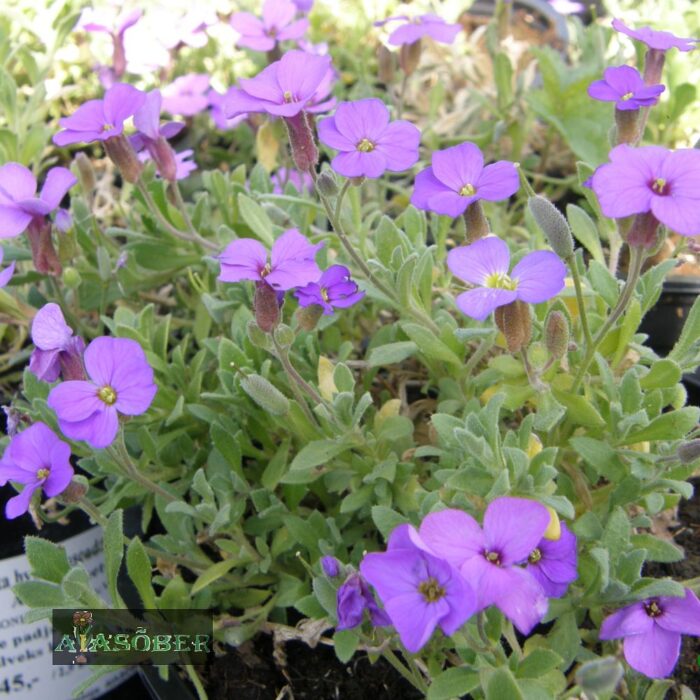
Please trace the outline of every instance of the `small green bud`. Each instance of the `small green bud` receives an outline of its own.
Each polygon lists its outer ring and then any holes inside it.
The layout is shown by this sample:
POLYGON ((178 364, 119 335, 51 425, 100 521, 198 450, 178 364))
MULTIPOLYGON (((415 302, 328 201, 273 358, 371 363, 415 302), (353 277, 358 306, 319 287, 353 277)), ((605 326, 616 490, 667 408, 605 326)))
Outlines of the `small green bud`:
POLYGON ((262 331, 258 325, 254 320, 249 320, 247 326, 247 334, 250 341, 254 346, 265 349, 269 349, 271 346, 269 335, 262 331))
POLYGON ((274 336, 277 342, 283 347, 289 347, 294 341, 295 335, 293 331, 290 327, 285 324, 280 324, 274 331, 274 336))
POLYGON ((570 332, 568 320, 563 312, 554 310, 548 316, 545 323, 545 343, 550 355, 556 359, 561 359, 567 352, 569 345, 570 332))
POLYGON ((334 176, 332 172, 325 170, 318 177, 316 183, 316 187, 321 194, 327 197, 332 197, 337 195, 338 191, 338 187, 334 176))
POLYGON ((313 304, 306 307, 301 307, 297 310, 296 315, 299 326, 306 331, 310 331, 314 330, 323 313, 323 307, 317 304, 313 304))
POLYGON ((58 499, 61 503, 68 504, 78 503, 87 493, 89 488, 89 485, 86 478, 81 476, 75 476, 65 489, 59 494, 58 499))
POLYGON ((247 395, 257 404, 266 411, 274 415, 284 415, 288 413, 289 409, 289 400, 273 385, 268 380, 261 376, 256 374, 252 374, 245 377, 241 380, 241 386, 247 395))
POLYGON ((537 342, 530 345, 528 349, 528 359, 533 368, 537 370, 543 369, 546 364, 548 357, 547 349, 545 347, 541 342, 537 342))
POLYGON ((587 695, 595 696, 601 693, 613 692, 624 674, 623 668, 620 662, 613 657, 602 657, 582 664, 576 673, 576 682, 587 695))
POLYGON ((695 439, 682 443, 677 450, 677 458, 684 464, 689 464, 699 459, 700 459, 700 439, 695 439))
POLYGON ((74 158, 74 162, 78 171, 79 180, 84 193, 88 196, 91 196, 96 187, 96 180, 95 173, 90 160, 83 152, 79 152, 74 158))
POLYGON ((77 289, 80 285, 82 281, 81 275, 76 268, 72 267, 68 267, 64 269, 62 277, 63 284, 70 289, 77 289))
POLYGON ((574 253, 574 241, 569 225, 566 219, 553 204, 543 197, 539 196, 529 197, 528 204, 531 212, 536 222, 547 238, 554 252, 563 259, 569 258, 574 253))

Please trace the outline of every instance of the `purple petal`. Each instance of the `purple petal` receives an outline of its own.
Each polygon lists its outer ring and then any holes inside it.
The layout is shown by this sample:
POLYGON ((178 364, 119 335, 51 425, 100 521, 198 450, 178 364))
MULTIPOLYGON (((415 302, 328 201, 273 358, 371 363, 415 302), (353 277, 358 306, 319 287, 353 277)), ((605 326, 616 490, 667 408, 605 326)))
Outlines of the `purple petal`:
POLYGON ((278 78, 280 69, 280 62, 276 62, 268 66, 255 77, 251 79, 241 79, 239 82, 242 89, 249 95, 253 97, 275 103, 282 103, 284 100, 283 91, 280 87, 278 78))
POLYGON ((316 280, 320 277, 321 272, 316 263, 311 260, 288 260, 275 268, 265 278, 266 283, 277 291, 287 291, 299 286, 304 286, 316 280))
POLYGON ((483 156, 480 149, 473 143, 467 142, 456 146, 434 152, 432 156, 432 170, 435 177, 454 192, 459 192, 462 187, 469 185, 476 187, 483 169, 483 156))
POLYGON ((0 205, 0 238, 8 238, 20 235, 27 227, 33 217, 15 206, 6 206, 0 205))
POLYGON ((39 482, 31 484, 27 484, 24 488, 21 493, 7 501, 5 509, 5 514, 7 519, 13 519, 25 513, 29 510, 29 504, 34 493, 40 486, 39 482))
POLYGON ((476 594, 477 600, 476 612, 482 610, 509 593, 513 583, 512 577, 508 575, 509 569, 500 567, 486 560, 482 552, 463 562, 459 569, 461 574, 476 594))
POLYGON ((35 348, 30 357, 29 369, 39 380, 51 383, 57 380, 61 372, 60 359, 61 350, 53 350, 45 351, 35 348))
POLYGON ((49 497, 53 497, 63 492, 70 482, 73 476, 74 472, 69 460, 70 460, 71 451, 69 445, 59 440, 50 451, 50 473, 43 485, 44 494, 49 497))
POLYGON ((536 548, 550 522, 550 514, 542 504, 528 499, 508 497, 500 497, 491 502, 485 512, 483 528, 488 549, 499 553, 502 565, 507 566, 521 562, 536 548))
POLYGON ((499 161, 485 167, 476 183, 476 193, 479 199, 491 201, 499 201, 507 198, 514 194, 519 188, 519 177, 518 172, 513 163, 506 161, 499 161))
POLYGON ((136 128, 146 136, 153 140, 157 140, 160 135, 160 117, 162 98, 159 90, 153 90, 146 95, 143 104, 134 115, 133 123, 136 128))
POLYGON ((261 20, 250 12, 237 12, 232 15, 230 19, 230 23, 233 28, 242 35, 246 37, 261 37, 265 36, 265 28, 261 20))
POLYGON ((157 392, 157 386, 152 383, 152 369, 151 372, 151 383, 147 385, 144 372, 142 385, 134 385, 117 393, 117 400, 114 406, 122 414, 133 416, 140 415, 146 412, 149 408, 157 392))
POLYGON ((17 201, 34 197, 37 187, 36 180, 30 170, 19 163, 10 162, 0 166, 0 204, 5 205, 9 205, 11 200, 17 201), (4 194, 9 195, 9 200, 4 194))
MULTIPOLYGON (((506 576, 510 581, 508 591, 496 599, 495 604, 523 635, 528 635, 536 625, 540 623, 547 611, 548 601, 541 587, 533 577, 525 570, 517 568, 503 569, 504 574, 501 578, 505 580, 506 576)), ((482 578, 482 584, 488 585, 488 573, 486 578, 482 578)))
POLYGON ((520 300, 530 303, 539 303, 547 300, 557 295, 565 286, 566 267, 559 257, 554 253, 549 251, 535 251, 526 255, 512 270, 511 277, 517 284, 517 295, 520 300))
POLYGON ((37 312, 32 322, 31 333, 33 343, 42 350, 63 350, 67 348, 74 331, 66 323, 63 314, 59 305, 54 303, 47 303, 37 312))
POLYGON ((360 571, 362 575, 376 590, 385 607, 388 601, 393 598, 417 593, 420 582, 420 573, 425 570, 423 556, 418 549, 411 550, 402 548, 390 551, 366 554, 360 565, 360 571))
POLYGON ((587 90, 588 95, 592 98, 601 101, 606 101, 617 102, 620 98, 619 92, 613 88, 604 80, 597 80, 590 84, 587 90))
POLYGON ((313 245, 296 229, 288 229, 273 243, 271 254, 271 260, 272 268, 274 269, 287 262, 291 261, 306 260, 313 261, 317 252, 323 245, 323 243, 313 245))
POLYGON ((246 280, 261 280, 261 271, 267 263, 267 250, 258 240, 245 238, 233 241, 226 248, 219 257, 221 264, 221 272, 218 279, 225 282, 236 282, 246 280))
POLYGON ((387 159, 383 153, 376 149, 370 152, 361 152, 357 150, 350 152, 342 152, 335 156, 331 162, 331 167, 338 173, 347 177, 364 177, 372 179, 380 177, 385 171, 387 167, 387 159))
POLYGON ((98 397, 97 392, 99 387, 89 381, 66 381, 52 388, 47 400, 48 406, 56 412, 59 420, 73 422, 81 421, 87 418, 97 411, 101 410, 105 405, 98 397))
POLYGON ((16 263, 13 260, 0 274, 0 288, 4 288, 8 284, 12 277, 15 271, 15 267, 16 263))
POLYGON ((36 468, 26 469, 19 465, 4 461, 0 461, 0 486, 4 486, 10 481, 14 481, 20 483, 30 483, 36 480, 36 468))
MULTIPOLYGON (((82 104, 71 116, 59 119, 59 123, 63 128, 73 132, 101 132, 106 123, 103 100, 90 100, 82 104)), ((63 145, 58 143, 57 138, 62 134, 57 134, 54 138, 54 142, 58 145, 63 145)))
POLYGON ((252 96, 240 89, 234 88, 227 97, 224 108, 224 113, 227 118, 231 118, 251 112, 257 112, 264 111, 270 103, 252 96))
POLYGON ((423 519, 419 529, 419 536, 433 552, 454 566, 459 567, 467 560, 482 552, 484 547, 484 535, 479 525, 473 517, 463 511, 455 509, 448 509, 430 513, 423 519))
POLYGON ((128 84, 118 83, 113 86, 105 93, 104 102, 104 115, 108 124, 112 124, 117 128, 122 125, 125 120, 136 113, 144 103, 146 98, 145 93, 128 84))
POLYGON ((395 29, 388 37, 388 43, 394 46, 398 46, 404 44, 412 44, 419 40, 427 33, 425 27, 414 23, 409 23, 395 29))
POLYGON ((292 0, 265 0, 262 10, 263 21, 266 27, 279 29, 290 23, 294 19, 297 9, 292 0))
POLYGON ((101 449, 111 445, 117 434, 119 426, 118 415, 115 408, 100 402, 102 408, 84 420, 76 422, 70 422, 59 419, 59 426, 64 434, 71 439, 86 442, 94 448, 101 449))
POLYGON ((295 101, 304 103, 313 95, 324 79, 331 64, 331 58, 327 56, 317 56, 294 50, 286 53, 279 62, 278 79, 279 87, 282 93, 290 92, 295 101))
POLYGON ((309 20, 305 18, 302 18, 290 24, 286 27, 278 32, 277 37, 278 41, 283 41, 300 39, 305 34, 309 27, 309 20))
POLYGON ((431 166, 417 173, 414 183, 414 190, 411 196, 411 204, 420 209, 428 210, 432 210, 431 202, 437 197, 447 194, 453 195, 456 198, 450 210, 455 210, 461 206, 461 210, 451 215, 456 217, 466 209, 467 203, 464 198, 456 194, 443 183, 434 176, 431 166))
POLYGON ((679 657, 681 641, 681 637, 679 633, 668 631, 654 624, 649 631, 643 634, 626 637, 623 646, 625 659, 632 668, 651 678, 662 678, 670 675, 675 667, 679 657))
POLYGON ((513 302, 517 299, 517 294, 515 291, 495 288, 484 288, 471 289, 459 295, 455 300, 458 307, 464 314, 476 320, 483 321, 497 308, 513 302))
POLYGON ((420 130, 410 122, 398 120, 390 123, 376 142, 376 148, 386 156, 388 169, 392 171, 401 171, 412 167, 418 160, 419 156, 420 130))
POLYGON ((395 597, 385 602, 385 608, 406 649, 412 653, 417 653, 427 642, 434 631, 439 619, 449 612, 448 603, 443 599, 428 604, 421 595, 415 591, 411 593, 395 597))
POLYGON ((655 217, 673 231, 684 236, 693 236, 700 233, 700 212, 698 199, 694 197, 672 196, 652 196, 651 210, 655 217))
POLYGON ((338 105, 334 117, 336 127, 338 131, 356 145, 366 138, 374 143, 383 133, 389 122, 389 112, 385 104, 377 98, 369 98, 350 102, 343 102, 338 105))
POLYGON ((447 265, 452 274, 466 282, 477 285, 485 285, 489 277, 493 275, 504 275, 508 273, 510 262, 510 254, 507 244, 501 239, 495 236, 487 236, 469 245, 457 247, 448 252, 447 265))
POLYGON ((659 604, 664 613, 655 619, 656 624, 669 631, 695 636, 700 636, 700 602, 694 592, 686 588, 684 598, 664 597, 660 599, 659 604))
POLYGON ((644 635, 649 632, 654 626, 654 621, 646 612, 643 603, 638 602, 614 612, 604 619, 601 625, 599 633, 599 639, 604 640, 609 640, 637 635, 644 635))
POLYGON ((50 210, 57 208, 65 195, 71 187, 77 183, 77 178, 67 168, 59 167, 54 167, 48 172, 40 195, 42 200, 49 205, 50 210))
POLYGON ((342 151, 354 151, 357 145, 351 141, 348 137, 339 132, 335 124, 335 120, 333 116, 322 119, 318 122, 317 127, 319 140, 325 145, 331 148, 342 151))
POLYGON ((608 67, 604 72, 604 80, 621 96, 629 92, 635 93, 636 91, 644 86, 644 81, 638 71, 630 66, 625 65, 617 67, 608 67))
POLYGON ((244 35, 237 41, 237 46, 251 49, 255 51, 260 51, 260 52, 273 50, 277 42, 273 38, 265 35, 261 36, 248 35, 244 35))

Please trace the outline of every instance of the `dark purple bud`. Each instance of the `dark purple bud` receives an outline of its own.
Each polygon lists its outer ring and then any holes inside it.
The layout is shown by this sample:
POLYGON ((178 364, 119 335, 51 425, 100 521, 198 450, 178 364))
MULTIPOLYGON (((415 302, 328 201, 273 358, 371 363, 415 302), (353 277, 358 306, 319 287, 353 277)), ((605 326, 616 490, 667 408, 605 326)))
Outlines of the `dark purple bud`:
POLYGON ((263 282, 256 285, 254 300, 254 314, 256 322, 260 329, 267 333, 271 333, 279 323, 280 319, 280 303, 278 297, 278 293, 268 285, 263 282))
POLYGON ((83 339, 79 337, 72 337, 69 342, 67 349, 61 352, 59 356, 60 360, 61 374, 62 378, 67 381, 72 380, 83 381, 87 379, 84 368, 82 358, 85 347, 83 339))
POLYGON ((46 275, 57 276, 61 274, 62 268, 52 241, 50 221, 43 217, 34 217, 30 223, 27 232, 32 252, 32 256, 35 268, 40 273, 46 275))
POLYGON ((104 146, 108 156, 118 168, 123 178, 128 182, 133 183, 137 182, 141 174, 143 167, 139 160, 135 151, 129 140, 122 134, 106 139, 104 146))
POLYGON ((366 581, 357 573, 352 573, 337 591, 337 610, 338 624, 336 629, 340 630, 353 628, 362 623, 365 609, 369 611, 372 622, 375 626, 384 626, 392 624, 386 613, 378 607, 366 581))
POLYGON ((569 345, 570 330, 568 321, 565 315, 560 311, 555 310, 550 313, 547 318, 545 324, 545 343, 550 355, 556 359, 562 358, 567 352, 569 345))
POLYGON ((156 140, 147 139, 146 146, 149 154, 157 166, 158 172, 163 179, 173 182, 177 179, 177 163, 174 151, 167 141, 163 136, 159 136, 156 140))
POLYGON ((86 494, 88 490, 88 485, 74 478, 61 493, 59 499, 62 503, 69 504, 79 503, 86 494))
POLYGON ((504 334, 509 352, 514 354, 518 352, 529 343, 531 336, 531 319, 529 307, 527 303, 520 301, 515 301, 511 303, 500 307, 495 310, 495 320, 499 329, 504 334))
POLYGON ((324 573, 327 577, 334 578, 340 575, 341 570, 339 561, 335 557, 331 556, 324 556, 321 560, 321 565, 324 573))
POLYGON ((468 242, 472 243, 487 236, 490 232, 490 228, 479 201, 475 201, 467 207, 463 215, 467 233, 468 242))
POLYGON ((319 156, 318 149, 315 142, 313 133, 306 113, 302 111, 298 114, 292 117, 285 117, 284 120, 287 127, 293 159, 297 169, 303 172, 309 172, 316 166, 319 156))
POLYGON ((630 247, 639 247, 649 249, 654 247, 657 242, 657 233, 659 226, 659 222, 651 212, 647 212, 636 215, 626 236, 626 241, 630 247))
POLYGON ((420 39, 412 43, 402 45, 399 52, 399 63, 401 68, 406 76, 410 76, 415 70, 419 63, 421 55, 421 41, 420 39))

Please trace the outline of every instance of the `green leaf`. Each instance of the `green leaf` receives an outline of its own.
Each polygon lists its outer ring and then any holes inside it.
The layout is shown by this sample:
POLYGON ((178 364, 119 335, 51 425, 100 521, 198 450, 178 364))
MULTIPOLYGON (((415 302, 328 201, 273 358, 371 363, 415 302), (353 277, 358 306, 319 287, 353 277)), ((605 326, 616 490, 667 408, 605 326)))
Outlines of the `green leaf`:
POLYGON ((369 354, 368 361, 370 367, 384 366, 401 362, 416 353, 418 346, 413 341, 402 341, 379 346, 372 349, 369 354))
POLYGON ((545 648, 536 648, 521 661, 516 672, 517 676, 523 678, 537 678, 558 667, 562 662, 562 658, 554 652, 545 648))
POLYGON ((238 203, 241 215, 246 224, 250 227, 253 232, 268 248, 274 244, 273 226, 272 222, 266 213, 260 205, 244 193, 239 193, 238 198, 238 203))
POLYGON ((26 536, 24 540, 25 551, 30 565, 32 576, 55 583, 60 583, 70 567, 65 548, 42 538, 34 536, 26 536))
POLYGON ((237 565, 239 560, 236 558, 230 558, 216 563, 208 568, 197 578, 192 587, 190 595, 194 595, 204 589, 212 583, 228 573, 233 567, 237 565))
POLYGON ((500 667, 494 671, 490 677, 486 686, 485 699, 489 700, 525 700, 525 698, 511 672, 506 667, 500 667))
POLYGON ((261 482, 264 487, 272 491, 277 486, 287 470, 289 448, 290 444, 289 440, 284 440, 273 457, 268 463, 261 477, 261 482))
POLYGON ((293 459, 290 469, 291 471, 308 469, 321 465, 347 450, 348 446, 337 440, 331 439, 324 439, 311 442, 306 445, 293 459))
POLYGON ((646 559, 652 561, 668 563, 680 561, 684 558, 684 554, 683 550, 668 541, 662 540, 650 534, 637 534, 631 536, 631 542, 636 547, 645 549, 647 554, 646 559))
POLYGON ((156 597, 151 584, 151 562, 141 541, 138 537, 134 537, 129 544, 127 549, 126 558, 127 573, 137 590, 141 599, 144 608, 151 609, 157 609, 156 597))
POLYGON ((668 441, 683 438, 696 426, 700 417, 700 407, 685 407, 683 408, 660 415, 643 428, 632 431, 620 441, 619 445, 627 445, 645 441, 668 440, 668 441))
POLYGON ((679 365, 672 360, 665 358, 655 361, 647 374, 640 379, 640 386, 644 389, 665 388, 675 386, 681 379, 682 371, 679 365))
POLYGON ((13 586, 12 590, 19 600, 25 605, 31 608, 60 608, 64 607, 66 598, 61 588, 57 585, 40 581, 24 581, 13 586))
POLYGON ((575 437, 570 439, 569 443, 591 468, 595 470, 598 474, 616 483, 626 475, 626 468, 613 448, 610 447, 607 443, 587 437, 575 437))
POLYGON ((667 698, 668 692, 676 683, 672 680, 654 680, 644 696, 644 700, 664 700, 667 698))
POLYGON ((599 413, 585 397, 552 388, 552 392, 557 401, 567 408, 567 417, 575 424, 594 429, 603 428, 605 425, 605 421, 599 413))
POLYGON ((595 261, 602 266, 605 262, 605 259, 600 242, 600 235, 595 224, 588 214, 581 208, 574 204, 568 204, 566 210, 568 222, 575 237, 590 253, 595 261))
POLYGON ((336 632, 333 636, 335 653, 338 659, 343 663, 347 663, 353 656, 359 644, 359 637, 353 630, 341 630, 336 632))
POLYGON ((411 323, 403 323, 402 329, 416 345, 418 348, 428 359, 441 361, 461 367, 463 363, 461 359, 441 340, 432 332, 426 328, 417 324, 411 323))
POLYGON ((669 359, 675 360, 685 367, 685 362, 696 357, 698 353, 698 339, 700 339, 700 295, 695 300, 686 320, 683 329, 679 338, 668 356, 669 359))
POLYGON ((314 577, 312 584, 312 589, 318 601, 333 621, 337 619, 337 594, 335 589, 325 577, 314 577))
POLYGON ((124 553, 123 514, 123 510, 119 509, 111 513, 104 531, 104 538, 103 542, 105 565, 105 575, 110 595, 113 603, 115 607, 126 607, 118 591, 117 584, 117 580, 124 553))
POLYGON ((590 261, 589 266, 589 276, 594 290, 602 296, 608 307, 612 308, 616 305, 619 295, 619 288, 618 283, 614 276, 610 273, 606 266, 595 259, 590 261))
POLYGON ((386 506, 377 505, 372 507, 371 511, 372 519, 382 536, 386 539, 391 531, 396 527, 409 521, 396 511, 386 506))
POLYGON ((430 700, 448 700, 463 697, 480 686, 479 674, 466 668, 454 667, 446 670, 436 676, 430 685, 427 697, 430 700))

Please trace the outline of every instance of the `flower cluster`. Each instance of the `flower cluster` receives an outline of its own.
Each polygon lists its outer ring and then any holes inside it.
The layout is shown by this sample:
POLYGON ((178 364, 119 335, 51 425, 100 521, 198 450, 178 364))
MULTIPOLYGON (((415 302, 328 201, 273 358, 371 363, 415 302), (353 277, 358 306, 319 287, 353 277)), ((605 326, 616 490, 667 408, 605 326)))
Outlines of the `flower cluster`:
MULTIPOLYGON (((549 509, 534 500, 501 496, 488 505, 481 527, 472 516, 460 510, 448 509, 428 514, 417 529, 409 525, 398 526, 390 535, 386 552, 366 554, 360 565, 360 574, 376 590, 385 612, 407 649, 414 654, 424 646, 438 625, 447 636, 453 634, 476 613, 490 606, 496 606, 522 634, 528 634, 547 612, 547 598, 562 596, 577 577, 577 558, 576 537, 563 525, 552 537, 550 524, 558 519, 549 509)), ((356 574, 352 574, 338 590, 338 621, 343 628, 355 626, 363 620, 357 609, 361 603, 372 612, 375 600, 368 594, 357 600, 350 616, 342 603, 347 596, 346 586, 357 587, 356 574)))

